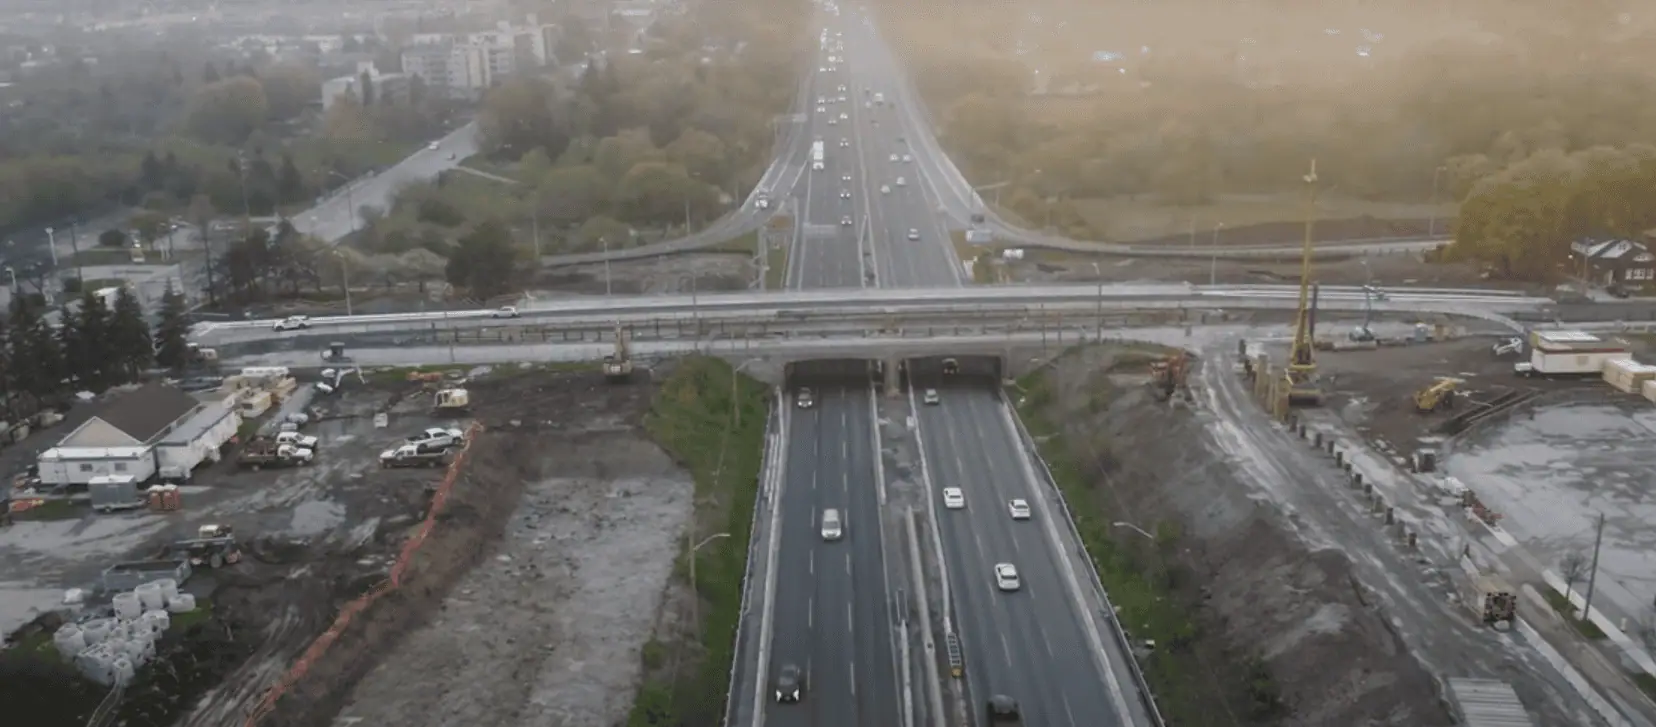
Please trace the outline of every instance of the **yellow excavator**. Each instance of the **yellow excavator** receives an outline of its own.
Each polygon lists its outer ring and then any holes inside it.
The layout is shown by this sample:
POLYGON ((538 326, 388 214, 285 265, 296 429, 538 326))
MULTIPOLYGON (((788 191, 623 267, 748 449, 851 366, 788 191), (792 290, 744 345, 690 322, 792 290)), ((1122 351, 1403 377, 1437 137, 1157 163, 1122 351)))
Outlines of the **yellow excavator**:
POLYGON ((1302 272, 1299 291, 1296 329, 1283 383, 1286 406, 1315 406, 1322 404, 1323 396, 1317 377, 1317 367, 1314 356, 1313 325, 1313 311, 1310 296, 1313 229, 1315 214, 1316 184, 1317 180, 1315 159, 1311 159, 1310 172, 1302 178, 1307 186, 1307 204, 1302 259, 1302 272))
POLYGON ((628 383, 631 379, 634 367, 630 357, 630 349, 627 330, 618 324, 615 329, 615 340, 613 353, 605 356, 602 367, 603 373, 607 380, 613 383, 628 383))
POLYGON ((1417 412, 1424 414, 1434 413, 1440 410, 1453 408, 1458 386, 1463 380, 1449 377, 1439 377, 1434 384, 1419 390, 1413 396, 1414 402, 1417 412))

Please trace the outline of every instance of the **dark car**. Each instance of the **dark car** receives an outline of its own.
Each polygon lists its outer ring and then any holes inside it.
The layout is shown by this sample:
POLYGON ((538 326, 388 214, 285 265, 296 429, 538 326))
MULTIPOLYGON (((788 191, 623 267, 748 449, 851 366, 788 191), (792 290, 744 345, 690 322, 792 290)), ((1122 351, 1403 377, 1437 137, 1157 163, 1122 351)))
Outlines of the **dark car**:
POLYGON ((1014 699, 1006 695, 993 695, 986 704, 986 712, 989 724, 1001 724, 1010 723, 1015 724, 1020 721, 1021 716, 1018 704, 1014 699))
POLYGON ((801 701, 804 693, 804 677, 799 667, 793 664, 786 664, 781 667, 776 680, 775 695, 778 703, 795 703, 801 701))

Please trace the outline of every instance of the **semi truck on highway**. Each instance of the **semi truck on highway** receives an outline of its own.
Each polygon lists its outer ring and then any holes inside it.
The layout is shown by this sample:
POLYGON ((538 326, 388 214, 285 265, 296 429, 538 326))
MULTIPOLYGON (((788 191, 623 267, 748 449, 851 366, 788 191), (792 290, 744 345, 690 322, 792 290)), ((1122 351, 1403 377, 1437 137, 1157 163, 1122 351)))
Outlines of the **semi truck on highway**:
POLYGON ((813 170, 819 171, 824 169, 824 141, 818 140, 813 142, 811 152, 812 166, 813 170))

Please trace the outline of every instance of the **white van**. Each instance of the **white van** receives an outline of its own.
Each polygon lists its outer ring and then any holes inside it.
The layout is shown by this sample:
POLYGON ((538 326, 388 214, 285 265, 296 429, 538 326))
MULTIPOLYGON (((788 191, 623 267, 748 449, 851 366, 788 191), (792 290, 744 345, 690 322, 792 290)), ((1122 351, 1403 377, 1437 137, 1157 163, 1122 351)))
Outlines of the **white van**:
POLYGON ((823 511, 821 526, 821 536, 826 541, 838 541, 843 535, 843 527, 840 512, 836 509, 830 508, 823 511))

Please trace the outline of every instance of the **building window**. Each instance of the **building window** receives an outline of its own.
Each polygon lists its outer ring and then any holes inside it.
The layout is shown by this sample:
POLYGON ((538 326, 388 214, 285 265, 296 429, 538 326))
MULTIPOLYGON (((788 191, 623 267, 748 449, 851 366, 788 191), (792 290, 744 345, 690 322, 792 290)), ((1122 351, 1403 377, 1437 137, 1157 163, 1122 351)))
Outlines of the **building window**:
POLYGON ((1626 271, 1626 279, 1632 281, 1644 281, 1651 280, 1656 277, 1656 270, 1649 268, 1634 268, 1626 271))
POLYGON ((79 471, 85 473, 94 471, 93 465, 89 464, 79 464, 79 471))
POLYGON ((127 471, 127 464, 125 463, 118 462, 113 464, 114 471, 119 472, 123 472, 127 471))

